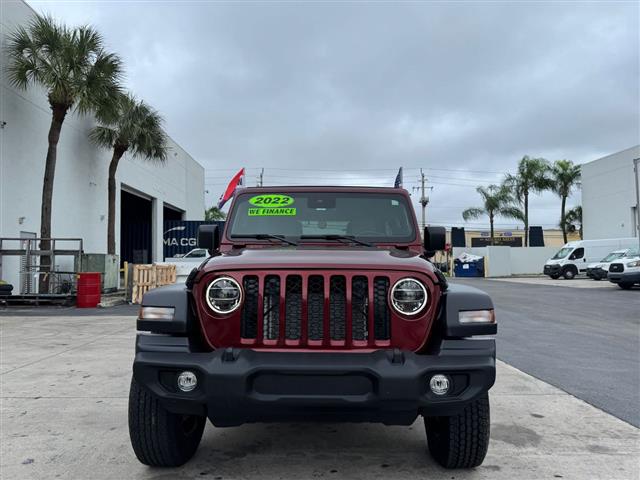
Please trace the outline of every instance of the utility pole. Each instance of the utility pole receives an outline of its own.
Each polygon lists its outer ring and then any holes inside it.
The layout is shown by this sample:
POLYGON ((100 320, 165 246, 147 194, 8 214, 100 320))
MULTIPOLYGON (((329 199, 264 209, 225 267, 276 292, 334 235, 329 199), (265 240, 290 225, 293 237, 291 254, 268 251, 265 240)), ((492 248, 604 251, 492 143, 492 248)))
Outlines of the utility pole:
POLYGON ((636 234, 638 237, 639 245, 640 249, 640 183, 639 175, 640 171, 640 158, 636 158, 633 160, 634 164, 635 181, 636 197, 636 234))
POLYGON ((421 215, 422 225, 423 230, 426 225, 426 220, 425 216, 426 212, 426 207, 429 202, 429 197, 425 193, 426 190, 433 187, 426 187, 426 183, 427 179, 422 169, 420 169, 421 181, 421 187, 413 187, 412 191, 418 190, 421 192, 421 196, 419 202, 422 207, 421 215))
POLYGON ((263 182, 264 168, 262 168, 258 178, 257 186, 260 187, 264 186, 263 185, 263 182))
POLYGON ((425 219, 426 211, 426 207, 429 202, 429 198, 425 194, 425 186, 426 178, 424 173, 422 169, 420 169, 421 181, 421 194, 420 203, 422 207, 422 228, 426 227, 426 217, 425 219))

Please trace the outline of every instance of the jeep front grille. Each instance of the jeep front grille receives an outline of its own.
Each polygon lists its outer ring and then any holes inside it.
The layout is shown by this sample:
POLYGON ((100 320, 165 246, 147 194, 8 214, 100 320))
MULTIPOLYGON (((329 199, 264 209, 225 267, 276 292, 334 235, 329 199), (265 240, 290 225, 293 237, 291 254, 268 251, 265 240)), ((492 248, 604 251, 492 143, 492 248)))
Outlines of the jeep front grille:
POLYGON ((391 337, 391 315, 388 303, 389 277, 372 274, 362 275, 308 275, 288 274, 246 275, 241 278, 245 296, 241 316, 241 336, 245 342, 253 340, 256 345, 319 346, 357 346, 362 347, 388 345, 391 337))
POLYGON ((624 265, 621 263, 612 263, 609 268, 609 272, 619 273, 624 271, 624 265))

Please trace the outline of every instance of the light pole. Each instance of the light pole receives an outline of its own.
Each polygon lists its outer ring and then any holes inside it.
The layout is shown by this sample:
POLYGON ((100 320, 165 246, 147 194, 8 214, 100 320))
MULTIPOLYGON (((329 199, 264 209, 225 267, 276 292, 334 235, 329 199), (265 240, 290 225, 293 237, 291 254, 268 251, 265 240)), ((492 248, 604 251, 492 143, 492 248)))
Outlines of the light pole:
POLYGON ((634 162, 635 186, 636 192, 636 207, 635 211, 636 215, 636 234, 638 238, 639 244, 640 249, 640 182, 639 175, 640 167, 639 169, 640 162, 640 158, 636 158, 632 161, 634 162))

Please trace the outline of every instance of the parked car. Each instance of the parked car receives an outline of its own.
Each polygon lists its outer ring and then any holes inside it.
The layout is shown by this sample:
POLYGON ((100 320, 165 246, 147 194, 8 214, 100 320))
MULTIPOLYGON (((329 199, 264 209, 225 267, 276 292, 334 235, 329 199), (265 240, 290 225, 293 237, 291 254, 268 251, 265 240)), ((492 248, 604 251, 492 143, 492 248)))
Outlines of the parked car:
POLYGON ((218 428, 248 423, 281 421, 380 422, 389 425, 411 425, 419 415, 424 418, 428 449, 437 462, 447 468, 472 468, 482 463, 488 449, 490 433, 488 392, 495 380, 495 341, 491 336, 497 332, 493 303, 487 294, 472 287, 450 284, 429 259, 446 245, 444 227, 426 227, 422 239, 408 191, 395 188, 331 187, 267 187, 238 190, 222 235, 216 225, 201 225, 197 244, 211 255, 189 277, 185 284, 157 288, 145 294, 137 323, 138 331, 129 402, 129 430, 134 453, 144 465, 177 466, 189 460, 198 448, 207 418, 218 428))
POLYGON ((567 243, 552 257, 546 262, 543 269, 543 273, 553 279, 558 279, 561 275, 566 279, 572 279, 581 274, 586 274, 588 264, 593 263, 604 257, 609 253, 615 250, 631 248, 637 245, 637 238, 624 238, 620 239, 582 240, 567 243))
POLYGON ((587 266, 586 275, 591 278, 598 281, 607 278, 609 267, 612 262, 619 259, 637 256, 638 254, 638 248, 634 249, 624 249, 613 251, 599 262, 592 263, 587 266))
POLYGON ((635 250, 636 255, 633 257, 630 256, 626 258, 616 261, 609 266, 608 278, 610 282, 615 283, 621 288, 626 290, 631 288, 636 284, 640 285, 640 250, 635 250))
POLYGON ((191 250, 187 253, 181 256, 169 257, 163 262, 158 262, 158 264, 174 264, 176 267, 176 283, 184 283, 193 269, 200 265, 205 260, 210 256, 207 250, 202 248, 196 248, 191 250))
POLYGON ((175 255, 177 256, 167 258, 166 261, 179 262, 183 261, 186 262, 201 262, 209 256, 207 250, 202 248, 196 248, 191 250, 187 253, 183 255, 175 255))

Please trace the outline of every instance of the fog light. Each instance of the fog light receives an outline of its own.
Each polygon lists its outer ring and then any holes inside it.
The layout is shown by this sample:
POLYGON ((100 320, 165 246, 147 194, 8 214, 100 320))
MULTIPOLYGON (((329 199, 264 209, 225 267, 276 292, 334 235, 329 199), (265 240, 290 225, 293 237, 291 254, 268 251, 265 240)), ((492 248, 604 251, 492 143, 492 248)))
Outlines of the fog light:
POLYGON ((448 377, 444 375, 438 374, 432 377, 429 384, 432 392, 437 395, 445 395, 449 390, 450 386, 450 382, 448 377))
POLYGON ((197 385, 197 376, 193 372, 189 371, 183 371, 178 377, 177 381, 178 387, 181 391, 185 392, 189 392, 195 389, 197 385))

